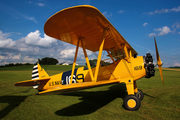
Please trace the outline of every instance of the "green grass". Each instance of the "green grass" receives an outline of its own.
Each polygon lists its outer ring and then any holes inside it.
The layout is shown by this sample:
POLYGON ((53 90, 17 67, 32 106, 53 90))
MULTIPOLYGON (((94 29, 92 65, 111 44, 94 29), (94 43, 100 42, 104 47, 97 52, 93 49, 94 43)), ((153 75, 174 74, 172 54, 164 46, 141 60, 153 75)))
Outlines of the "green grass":
MULTIPOLYGON (((157 119, 170 120, 168 119, 175 120, 180 118, 180 76, 179 71, 170 71, 164 70, 163 73, 165 86, 163 88, 158 70, 156 70, 156 76, 149 79, 143 78, 137 82, 138 88, 144 92, 144 98, 138 111, 129 111, 125 110, 122 106, 123 102, 123 98, 126 94, 124 90, 125 90, 125 84, 119 84, 111 85, 78 91, 61 95, 37 95, 33 96, 32 94, 36 93, 37 91, 31 87, 20 87, 14 86, 14 83, 22 80, 26 80, 31 79, 31 72, 33 66, 19 66, 15 67, 0 68, 0 119, 6 120, 17 119, 76 119, 74 120, 85 119, 91 120, 98 119, 108 120, 121 119, 128 119, 145 120, 147 119, 152 120, 157 119)), ((52 75, 66 70, 70 70, 73 66, 41 66, 46 70, 48 74, 52 75)))

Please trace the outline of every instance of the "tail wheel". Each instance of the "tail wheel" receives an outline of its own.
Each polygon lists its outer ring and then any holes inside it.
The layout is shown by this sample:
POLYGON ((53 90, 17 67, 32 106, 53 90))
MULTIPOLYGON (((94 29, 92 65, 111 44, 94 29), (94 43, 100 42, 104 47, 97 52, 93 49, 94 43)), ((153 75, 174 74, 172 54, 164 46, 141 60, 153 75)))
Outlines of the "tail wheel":
POLYGON ((139 109, 141 105, 141 100, 137 97, 134 95, 127 95, 124 99, 123 103, 124 102, 123 106, 124 104, 125 109, 132 111, 135 111, 139 109))
POLYGON ((139 88, 138 91, 135 95, 137 97, 142 101, 144 97, 144 94, 139 88))

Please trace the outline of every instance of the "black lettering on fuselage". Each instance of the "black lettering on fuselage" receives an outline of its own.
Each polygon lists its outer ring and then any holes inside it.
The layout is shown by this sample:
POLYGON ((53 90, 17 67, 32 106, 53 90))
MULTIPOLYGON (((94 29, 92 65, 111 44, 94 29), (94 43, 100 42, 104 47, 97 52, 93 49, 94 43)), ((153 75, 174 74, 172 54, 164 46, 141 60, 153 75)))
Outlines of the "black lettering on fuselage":
POLYGON ((55 85, 59 85, 60 83, 60 81, 55 81, 55 85))
POLYGON ((49 86, 60 85, 61 83, 61 81, 51 81, 53 82, 49 82, 49 86))
POLYGON ((140 65, 141 66, 136 66, 135 65, 134 70, 142 70, 142 66, 140 65))

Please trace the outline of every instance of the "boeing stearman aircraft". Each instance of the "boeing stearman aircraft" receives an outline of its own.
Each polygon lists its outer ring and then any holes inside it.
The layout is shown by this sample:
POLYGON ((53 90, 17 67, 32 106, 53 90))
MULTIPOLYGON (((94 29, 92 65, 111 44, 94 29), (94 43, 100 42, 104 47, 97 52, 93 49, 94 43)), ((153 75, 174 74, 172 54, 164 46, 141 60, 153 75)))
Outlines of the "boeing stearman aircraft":
MULTIPOLYGON (((126 85, 128 95, 124 99, 123 103, 125 108, 132 111, 139 109, 141 105, 141 101, 143 98, 143 92, 139 89, 138 89, 136 81, 143 77, 150 78, 155 75, 155 72, 152 55, 149 53, 144 56, 137 56, 138 54, 131 46, 115 28, 104 16, 98 9, 92 6, 88 5, 81 5, 64 9, 58 12, 49 18, 46 22, 44 28, 45 33, 49 36, 76 46, 76 48, 72 70, 54 75, 50 77, 42 67, 37 63, 33 68, 32 75, 32 79, 16 83, 15 82, 15 86, 34 86, 39 92, 36 94, 43 94, 53 92, 58 92, 62 93, 72 91, 94 87, 118 83, 125 83, 126 85), (84 67, 82 67, 75 69, 76 62, 79 46, 83 49, 84 54, 88 69, 84 69, 84 67), (98 52, 98 57, 96 67, 91 68, 89 60, 87 54, 86 50, 89 50, 93 52, 98 52), (101 66, 101 59, 103 51, 107 52, 108 56, 113 62, 112 64, 105 66, 101 66)), ((157 62, 161 76, 162 81, 163 83, 162 68, 162 63, 159 55, 155 38, 154 37, 157 58, 157 62)))

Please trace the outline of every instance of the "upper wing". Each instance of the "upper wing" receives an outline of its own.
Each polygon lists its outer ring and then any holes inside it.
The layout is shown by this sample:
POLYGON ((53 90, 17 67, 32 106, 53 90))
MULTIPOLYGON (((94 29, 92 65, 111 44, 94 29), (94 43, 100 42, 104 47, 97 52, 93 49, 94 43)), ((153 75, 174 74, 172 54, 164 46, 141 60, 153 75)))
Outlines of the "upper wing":
MULTIPOLYGON (((58 12, 49 18, 46 22, 44 28, 45 33, 50 36, 57 39, 67 42, 74 45, 78 45, 77 44, 78 39, 83 37, 84 39, 84 44, 85 48, 91 51, 98 51, 100 45, 102 41, 103 29, 107 29, 106 35, 105 38, 104 50, 108 50, 109 51, 114 52, 119 55, 122 55, 124 50, 123 47, 125 45, 129 51, 130 49, 132 53, 132 55, 138 54, 122 36, 113 26, 104 16, 98 9, 92 6, 88 5, 79 5, 81 6, 77 6, 64 9, 58 12)), ((80 47, 82 47, 81 45, 80 43, 80 47)))

